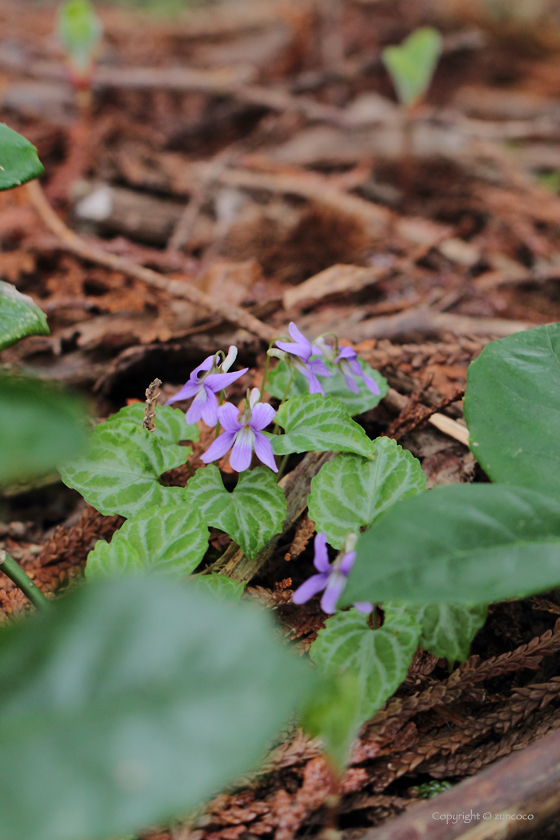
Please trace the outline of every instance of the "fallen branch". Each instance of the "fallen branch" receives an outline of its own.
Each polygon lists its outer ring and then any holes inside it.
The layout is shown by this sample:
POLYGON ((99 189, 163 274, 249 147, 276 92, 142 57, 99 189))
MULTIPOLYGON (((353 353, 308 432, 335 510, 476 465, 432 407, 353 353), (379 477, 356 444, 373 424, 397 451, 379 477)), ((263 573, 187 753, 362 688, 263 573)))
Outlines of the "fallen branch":
POLYGON ((31 202, 46 225, 60 240, 65 249, 87 260, 123 273, 175 297, 183 298, 213 314, 219 314, 225 321, 235 324, 260 338, 263 342, 268 343, 274 338, 275 333, 271 328, 249 313, 239 308, 210 297, 185 281, 174 280, 123 257, 108 253, 98 246, 87 242, 67 227, 57 215, 47 200, 38 181, 31 181, 26 185, 31 202))
POLYGON ((526 749, 512 755, 479 774, 461 783, 448 792, 415 807, 405 814, 364 835, 364 840, 462 840, 503 840, 524 835, 544 824, 560 812, 560 733, 553 732, 526 749), (446 820, 444 815, 461 815, 457 820, 446 820))

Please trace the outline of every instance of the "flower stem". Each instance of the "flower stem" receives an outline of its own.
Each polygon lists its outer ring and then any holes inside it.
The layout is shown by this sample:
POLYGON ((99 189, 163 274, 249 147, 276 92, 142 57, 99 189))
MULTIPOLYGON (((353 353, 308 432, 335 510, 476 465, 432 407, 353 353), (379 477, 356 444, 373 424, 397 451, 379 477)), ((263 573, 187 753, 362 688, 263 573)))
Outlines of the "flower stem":
POLYGON ((277 475, 277 483, 280 481, 283 476, 287 463, 289 457, 289 453, 288 453, 283 456, 283 457, 281 462, 279 468, 277 475))
MULTIPOLYGON (((267 352, 266 359, 261 386, 261 400, 264 401, 264 397, 266 389, 266 384, 269 370, 270 358, 267 352)), ((270 350, 276 342, 278 340, 276 339, 271 340, 267 349, 270 350)))
POLYGON ((36 585, 14 559, 6 552, 6 551, 0 550, 0 570, 4 572, 28 598, 37 609, 49 608, 50 602, 36 585))
MULTIPOLYGON (((278 412, 286 400, 288 396, 291 386, 294 380, 296 371, 293 369, 291 377, 286 388, 278 409, 278 412)), ((275 423, 273 429, 273 434, 279 434, 279 427, 277 423, 275 423)))

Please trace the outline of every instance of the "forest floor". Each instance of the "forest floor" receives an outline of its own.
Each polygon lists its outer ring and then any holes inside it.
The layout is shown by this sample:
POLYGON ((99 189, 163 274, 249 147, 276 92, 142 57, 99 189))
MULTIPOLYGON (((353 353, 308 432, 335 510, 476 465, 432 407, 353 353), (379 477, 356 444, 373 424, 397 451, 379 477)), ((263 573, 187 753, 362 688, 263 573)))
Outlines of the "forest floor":
MULTIPOLYGON (((249 372, 232 387, 234 399, 261 381, 268 339, 285 334, 292 319, 309 338, 333 331, 390 381, 390 397, 358 420, 372 435, 388 433, 419 458, 431 485, 485 480, 459 432, 450 437, 428 421, 436 410, 463 426, 461 401, 468 366, 487 342, 560 317, 560 19, 554 11, 518 19, 511 9, 502 19, 484 14, 485 4, 412 0, 237 0, 162 17, 121 6, 99 8, 105 29, 90 109, 81 107, 68 81, 55 34, 52 4, 4 0, 0 7, 0 119, 35 143, 46 171, 42 188, 61 219, 82 238, 86 251, 41 219, 26 187, 0 194, 0 277, 32 297, 48 316, 51 336, 28 338, 2 354, 2 362, 53 378, 89 396, 95 416, 103 419, 129 401, 143 400, 145 388, 156 376, 163 380, 163 398, 171 396, 206 355, 235 343, 249 372), (429 95, 407 130, 379 52, 424 24, 434 25, 443 33, 443 53, 429 95), (100 250, 122 260, 102 263, 94 257, 100 250)), ((414 786, 431 779, 459 781, 560 726, 560 594, 492 606, 467 662, 450 673, 445 661, 419 651, 401 689, 364 728, 342 785, 341 829, 348 840, 416 805, 414 786)), ((275 750, 262 774, 215 800, 188 825, 152 829, 150 840, 247 840, 317 835, 323 823, 329 779, 317 745, 297 733, 275 750)), ((58 591, 81 576, 88 552, 99 537, 111 537, 122 519, 100 515, 52 476, 38 486, 9 488, 1 500, 0 542, 46 591, 58 591)), ((309 574, 313 526, 304 512, 283 537, 272 560, 249 585, 250 594, 270 607, 302 650, 307 650, 324 619, 316 601, 296 610, 289 602, 291 592, 309 574)), ((2 620, 28 608, 22 593, 0 580, 2 620)), ((211 551, 221 554, 230 540, 216 531, 211 551)), ((187 472, 170 473, 169 483, 186 483, 187 472)), ((558 837, 556 822, 538 837, 558 837)), ((190 465, 196 469, 203 446, 199 443, 190 465)))

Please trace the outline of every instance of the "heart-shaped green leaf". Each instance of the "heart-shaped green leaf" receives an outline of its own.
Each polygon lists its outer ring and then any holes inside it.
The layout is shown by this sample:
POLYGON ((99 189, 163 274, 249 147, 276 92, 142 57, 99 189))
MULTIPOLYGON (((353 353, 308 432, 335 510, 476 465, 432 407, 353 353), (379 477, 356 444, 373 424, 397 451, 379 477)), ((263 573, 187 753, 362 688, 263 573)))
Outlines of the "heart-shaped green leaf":
POLYGON ((393 505, 358 541, 356 562, 341 601, 348 604, 354 601, 397 602, 408 604, 459 603, 469 605, 485 604, 507 598, 527 596, 560 585, 560 504, 538 493, 523 488, 484 484, 459 484, 439 487, 393 505))
POLYGON ((310 649, 310 656, 322 671, 329 675, 350 671, 358 677, 361 694, 358 717, 361 723, 370 718, 396 690, 405 677, 417 647, 421 629, 412 616, 401 612, 397 613, 389 608, 386 612, 383 626, 375 631, 369 627, 367 615, 355 609, 338 613, 327 619, 324 629, 320 630, 310 649))
POLYGON ((63 462, 77 456, 85 449, 87 442, 87 417, 84 404, 79 400, 51 384, 40 380, 0 374, 0 484, 25 481, 48 473, 63 462))
POLYGON ((469 367, 464 405, 472 452, 492 480, 525 487, 550 494, 560 501, 560 324, 551 324, 528 330, 488 344, 477 359, 469 367))
POLYGON ((236 487, 231 494, 225 489, 218 468, 211 464, 203 469, 199 469, 184 490, 184 500, 188 507, 196 507, 207 524, 226 532, 242 549, 250 560, 260 551, 272 536, 280 532, 286 515, 286 500, 282 489, 277 485, 274 474, 267 468, 259 467, 249 472, 241 473, 236 487))
POLYGON ((185 447, 164 444, 152 433, 131 423, 124 422, 117 427, 111 424, 101 424, 94 429, 88 455, 64 467, 61 471, 61 477, 66 485, 79 491, 88 503, 105 515, 120 514, 126 517, 132 517, 149 507, 181 503, 183 490, 177 487, 164 487, 159 480, 162 473, 184 463, 186 459, 185 447))
POLYGON ((38 158, 36 148, 25 138, 4 124, 0 124, 0 190, 6 190, 23 184, 43 174, 44 168, 38 158))
MULTIPOLYGON (((350 416, 355 416, 366 412, 375 407, 386 395, 388 391, 388 383, 383 376, 360 359, 359 362, 362 370, 376 382, 380 389, 380 395, 373 395, 361 379, 357 378, 356 383, 359 387, 359 394, 354 394, 347 386, 343 374, 336 366, 323 359, 325 365, 333 374, 332 378, 320 377, 326 396, 340 401, 350 416)), ((276 367, 270 372, 268 378, 267 391, 273 396, 281 400, 285 395, 293 373, 285 361, 280 361, 276 367)), ((289 389, 287 396, 291 397, 309 394, 309 384, 300 372, 296 372, 289 389)))
POLYGON ((0 632, 0 840, 69 840, 112 837, 132 832, 185 813, 256 766, 268 743, 286 723, 313 683, 313 673, 280 642, 268 614, 245 605, 228 603, 156 576, 131 576, 82 585, 43 613, 0 632))
POLYGON ((398 607, 391 605, 395 612, 409 612, 421 627, 421 633, 419 644, 421 648, 432 653, 438 657, 447 659, 451 666, 457 661, 464 662, 469 656, 471 643, 479 629, 484 625, 487 614, 487 607, 483 605, 469 607, 459 604, 434 604, 421 607, 398 607))
POLYGON ((275 422, 287 432, 280 436, 269 436, 272 443, 274 453, 278 455, 311 451, 326 451, 353 452, 368 458, 371 454, 371 442, 361 426, 352 420, 339 401, 331 398, 309 394, 289 399, 277 412, 275 422))
POLYGON ((441 53, 442 45, 442 38, 438 31, 430 27, 422 27, 415 31, 403 41, 401 45, 388 47, 382 51, 382 59, 395 85, 399 99, 403 105, 410 107, 423 97, 429 87, 441 53))
POLYGON ((93 579, 111 574, 140 570, 167 574, 182 578, 194 571, 201 561, 208 546, 208 531, 199 510, 180 505, 149 508, 126 522, 113 537, 110 544, 102 540, 98 541, 94 549, 89 553, 86 568, 86 577, 93 579))
POLYGON ((336 548, 342 548, 349 531, 357 532, 362 528, 370 526, 378 516, 398 500, 415 495, 425 489, 426 478, 417 459, 390 438, 381 437, 372 442, 373 459, 345 453, 340 454, 332 461, 324 465, 311 482, 311 491, 308 498, 309 515, 319 531, 326 533, 328 542, 336 548))
POLYGON ((48 335, 50 332, 45 315, 29 296, 19 293, 15 287, 9 283, 0 280, 0 351, 12 345, 23 338, 32 335, 48 335))
MULTIPOLYGON (((154 435, 165 443, 177 444, 181 441, 199 441, 199 431, 196 425, 186 423, 184 413, 169 406, 156 405, 156 410, 154 435)), ((124 422, 131 422, 142 427, 144 418, 144 403, 138 402, 124 407, 105 421, 105 425, 117 426, 124 422)), ((191 451, 186 447, 185 456, 191 451)))

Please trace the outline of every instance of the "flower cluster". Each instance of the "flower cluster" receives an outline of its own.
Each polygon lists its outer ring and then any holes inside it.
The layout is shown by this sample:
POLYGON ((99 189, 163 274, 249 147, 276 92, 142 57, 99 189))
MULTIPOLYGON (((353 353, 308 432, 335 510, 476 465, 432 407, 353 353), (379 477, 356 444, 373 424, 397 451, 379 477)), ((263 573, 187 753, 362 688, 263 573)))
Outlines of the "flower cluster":
MULTIPOLYGON (((205 464, 222 458, 231 448, 230 466, 239 473, 249 468, 253 451, 261 462, 274 471, 278 471, 270 442, 262 431, 274 420, 276 412, 270 405, 260 402, 260 392, 255 388, 248 394, 243 409, 239 410, 231 403, 225 401, 225 389, 246 373, 248 368, 229 372, 237 357, 237 347, 231 346, 226 357, 222 351, 208 357, 191 373, 188 381, 166 404, 193 398, 186 415, 187 424, 195 423, 201 419, 209 426, 222 425, 223 431, 201 457, 205 464)), ((275 343, 277 349, 269 349, 269 354, 285 359, 294 372, 298 371, 307 379, 310 394, 326 394, 318 377, 327 378, 334 376, 319 356, 323 356, 343 373, 347 387, 354 393, 359 393, 359 378, 373 394, 380 394, 376 382, 362 370, 355 351, 349 346, 338 347, 337 339, 332 346, 321 336, 313 345, 300 331, 292 321, 289 326, 290 340, 279 339, 275 343)))

